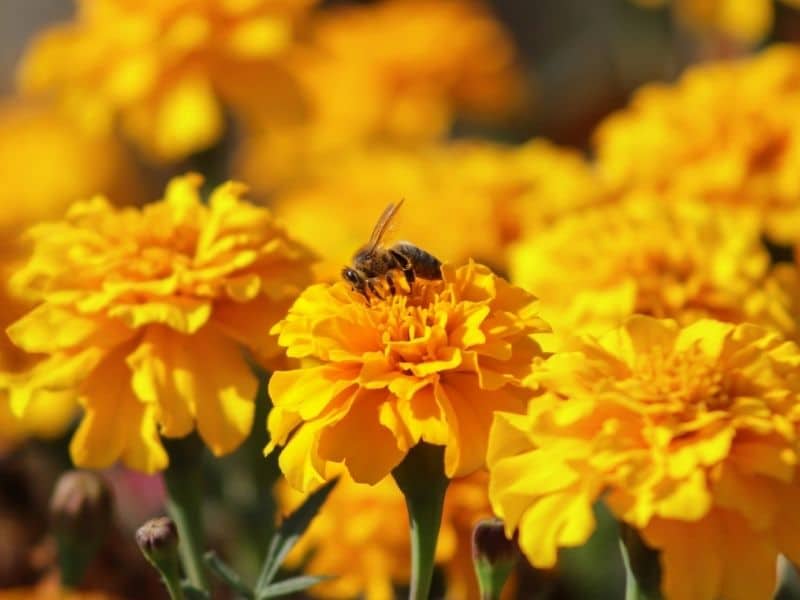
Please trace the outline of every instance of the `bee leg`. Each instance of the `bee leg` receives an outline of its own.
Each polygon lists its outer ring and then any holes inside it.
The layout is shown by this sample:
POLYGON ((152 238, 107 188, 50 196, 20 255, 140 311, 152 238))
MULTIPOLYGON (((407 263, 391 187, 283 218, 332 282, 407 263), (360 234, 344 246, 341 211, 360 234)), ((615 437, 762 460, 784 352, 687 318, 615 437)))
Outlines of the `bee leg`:
POLYGON ((409 286, 412 286, 415 280, 415 275, 412 264, 406 256, 395 250, 389 250, 402 271, 409 286))
POLYGON ((396 290, 394 282, 391 274, 390 273, 386 275, 386 280, 389 288, 390 294, 392 296, 396 295, 396 290))
POLYGON ((376 287, 373 280, 369 279, 368 281, 367 279, 367 286, 370 292, 379 299, 383 299, 383 297, 379 292, 376 287))

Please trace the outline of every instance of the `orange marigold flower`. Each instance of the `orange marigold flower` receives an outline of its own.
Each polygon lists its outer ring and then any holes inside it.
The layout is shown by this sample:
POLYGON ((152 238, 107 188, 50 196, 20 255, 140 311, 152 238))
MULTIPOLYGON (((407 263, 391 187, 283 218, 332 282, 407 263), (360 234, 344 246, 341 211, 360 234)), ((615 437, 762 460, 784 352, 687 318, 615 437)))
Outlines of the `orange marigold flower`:
POLYGON ((330 477, 337 463, 342 463, 356 482, 374 484, 385 477, 420 440, 445 447, 444 470, 449 478, 464 476, 483 466, 489 424, 494 410, 522 411, 531 392, 520 386, 541 351, 530 335, 548 328, 536 315, 535 297, 495 276, 488 268, 472 263, 459 267, 443 266, 443 281, 416 281, 410 293, 402 293, 368 303, 345 283, 312 286, 302 293, 284 320, 274 328, 289 357, 306 359, 308 367, 274 373, 268 386, 274 405, 267 422, 271 437, 268 452, 278 445, 285 446, 278 460, 291 485, 304 492, 330 477))
POLYGON ((661 552, 662 590, 669 600, 765 600, 773 596, 776 558, 782 552, 792 561, 800 560, 800 522, 796 508, 800 498, 798 463, 800 411, 800 348, 761 326, 702 320, 681 329, 674 321, 636 316, 602 338, 584 338, 570 351, 552 355, 538 371, 537 378, 549 391, 530 402, 527 415, 497 414, 491 433, 487 460, 490 470, 490 496, 494 510, 505 520, 508 534, 518 529, 522 549, 535 566, 548 567, 555 563, 557 548, 584 544, 595 528, 591 505, 601 496, 616 516, 638 530, 647 544, 661 552))
POLYGON ((254 142, 261 150, 261 171, 269 173, 274 182, 296 173, 298 168, 331 158, 344 149, 375 142, 410 144, 441 138, 449 132, 457 116, 478 119, 507 117, 525 105, 525 83, 511 38, 481 0, 386 0, 376 3, 346 6, 318 12, 310 27, 308 44, 292 54, 290 64, 308 103, 308 115, 282 124, 267 123, 261 137, 254 142))
POLYGON ((613 185, 650 187, 665 192, 665 199, 679 198, 722 205, 727 209, 753 213, 759 216, 770 234, 781 240, 797 239, 800 229, 800 181, 795 174, 800 145, 800 49, 792 46, 776 46, 752 58, 693 67, 674 85, 652 84, 640 90, 629 107, 609 117, 600 125, 595 138, 599 170, 613 185))
POLYGON ((267 333, 288 308, 295 296, 310 280, 311 255, 303 246, 291 240, 266 210, 241 201, 242 185, 229 182, 215 189, 206 207, 198 194, 202 178, 190 175, 172 180, 162 201, 137 209, 114 209, 102 196, 74 204, 63 221, 41 224, 29 230, 35 249, 29 262, 15 275, 14 284, 39 304, 7 329, 12 341, 28 352, 45 354, 44 360, 12 382, 12 410, 23 415, 37 393, 70 393, 86 411, 69 449, 76 465, 102 468, 121 458, 131 468, 149 472, 164 468, 168 462, 158 434, 181 438, 196 426, 205 443, 217 456, 234 450, 251 428, 256 379, 239 350, 240 343, 264 361, 275 357, 279 348, 267 333))
POLYGON ((290 45, 296 22, 315 0, 81 0, 75 21, 48 29, 36 39, 23 60, 19 76, 21 89, 33 93, 54 92, 72 116, 90 130, 110 132, 117 119, 125 132, 156 160, 175 160, 210 146, 221 136, 224 126, 223 103, 246 112, 263 109, 276 95, 273 90, 288 88, 287 76, 277 61, 290 45))
MULTIPOLYGON (((334 575, 334 579, 311 588, 309 594, 326 598, 348 598, 363 597, 367 600, 392 600, 396 597, 392 586, 408 584, 410 574, 410 549, 408 515, 403 495, 391 477, 384 478, 374 485, 358 484, 344 473, 321 510, 287 558, 288 566, 304 565, 304 572, 313 575, 334 575)), ((477 471, 470 476, 453 480, 447 489, 435 560, 445 571, 448 600, 476 600, 480 598, 471 558, 471 532, 476 522, 492 515, 487 493, 488 477, 486 471, 477 471)), ((289 512, 299 505, 304 496, 287 485, 278 487, 279 503, 283 512, 289 512)))
MULTIPOLYGON (((398 215, 403 234, 434 254, 460 263, 471 257, 501 269, 506 267, 506 248, 513 241, 527 235, 533 235, 561 216, 599 202, 599 187, 587 163, 578 152, 553 145, 544 139, 535 139, 516 147, 477 141, 430 145, 412 150, 391 146, 370 147, 342 154, 333 159, 319 162, 303 176, 274 194, 273 209, 298 238, 316 250, 324 259, 324 275, 337 277, 341 266, 352 258, 352 250, 364 242, 364 236, 389 200, 404 198, 420 209, 398 215)), ((257 152, 247 158, 248 163, 240 174, 258 191, 268 193, 270 181, 262 168, 267 156, 257 152)))
POLYGON ((706 315, 733 323, 758 318, 750 300, 763 284, 769 265, 769 255, 761 243, 757 220, 723 213, 695 203, 671 205, 661 202, 655 194, 636 192, 619 204, 599 207, 562 218, 551 227, 517 244, 510 252, 511 280, 540 297, 543 317, 557 330, 569 334, 575 331, 601 333, 619 325, 625 318, 635 313, 674 318, 686 323, 706 315))

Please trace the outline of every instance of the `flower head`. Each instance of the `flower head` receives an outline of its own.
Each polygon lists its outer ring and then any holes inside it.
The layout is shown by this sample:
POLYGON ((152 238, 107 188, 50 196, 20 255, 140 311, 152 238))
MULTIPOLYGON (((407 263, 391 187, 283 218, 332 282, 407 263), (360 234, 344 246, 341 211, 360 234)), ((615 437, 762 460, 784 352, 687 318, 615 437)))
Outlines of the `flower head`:
POLYGON ((599 170, 613 185, 649 187, 663 192, 666 202, 673 198, 718 204, 727 209, 753 213, 760 217, 769 233, 780 239, 796 239, 800 227, 799 212, 800 182, 794 173, 800 146, 800 49, 778 45, 755 57, 736 61, 715 63, 692 68, 674 85, 652 84, 639 91, 629 107, 609 117, 600 125, 595 138, 599 170))
POLYGON ((312 286, 303 292, 282 322, 274 328, 289 357, 305 359, 307 367, 274 373, 268 386, 274 406, 267 423, 272 438, 268 450, 283 444, 279 465, 293 487, 306 491, 331 476, 337 463, 342 463, 356 482, 376 484, 401 462, 409 449, 421 441, 445 447, 444 470, 449 478, 467 475, 483 465, 489 423, 494 410, 522 411, 530 392, 519 386, 531 371, 533 359, 542 353, 530 335, 547 327, 536 315, 535 297, 497 277, 487 268, 470 262, 460 268, 444 265, 442 281, 416 281, 410 293, 402 293, 368 303, 345 283, 312 286))
POLYGON ((146 472, 163 468, 168 460, 158 436, 181 437, 196 428, 207 445, 217 455, 232 451, 250 431, 256 381, 239 349, 239 343, 265 362, 275 357, 279 349, 267 333, 310 279, 311 253, 289 238, 267 211, 240 200, 244 187, 230 182, 215 189, 207 206, 199 198, 200 177, 190 175, 172 180, 163 200, 140 209, 114 209, 102 196, 73 205, 64 220, 39 225, 29 230, 35 249, 29 261, 13 278, 17 289, 39 304, 7 329, 12 341, 27 352, 45 354, 44 360, 12 382, 12 409, 22 415, 38 393, 65 393, 77 397, 85 412, 70 448, 75 464, 101 468, 121 458, 127 465, 146 472))
POLYGON ((512 281, 528 289, 541 299, 542 314, 555 329, 568 333, 579 331, 601 333, 617 325, 634 313, 673 318, 685 323, 707 315, 735 323, 755 317, 749 306, 750 298, 759 290, 767 273, 770 258, 760 242, 758 223, 745 217, 723 214, 706 206, 689 204, 671 205, 658 201, 656 194, 636 193, 619 204, 600 207, 566 216, 547 229, 524 240, 512 248, 510 255, 512 281))
POLYGON ((795 508, 800 495, 798 468, 800 400, 800 349, 761 326, 702 320, 681 328, 673 321, 635 315, 620 328, 598 338, 583 338, 572 351, 557 354, 545 361, 536 378, 550 391, 530 402, 527 415, 499 414, 494 423, 489 442, 490 498, 497 513, 505 520, 508 534, 518 528, 521 548, 535 566, 546 567, 555 564, 557 547, 582 545, 594 530, 592 503, 602 496, 614 515, 639 530, 646 543, 661 552, 663 592, 672 600, 698 600, 707 598, 762 599, 772 598, 777 554, 782 552, 795 561, 800 551, 800 535, 795 508))
MULTIPOLYGON (((389 600, 396 597, 393 586, 407 584, 411 573, 408 514, 403 495, 391 477, 384 478, 374 485, 358 484, 344 473, 320 512, 287 558, 288 566, 304 564, 305 573, 335 575, 334 579, 314 587, 308 592, 326 598, 346 598, 363 597, 367 600, 389 600)), ((491 515, 487 492, 488 478, 486 471, 478 471, 467 477, 453 480, 447 489, 435 560, 444 570, 447 581, 447 598, 455 600, 477 600, 479 596, 471 562, 470 547, 471 530, 476 522, 491 515)), ((290 512, 305 496, 286 485, 281 485, 278 490, 279 503, 283 512, 290 512)))
POLYGON ((290 64, 309 106, 305 117, 276 126, 268 123, 256 144, 262 158, 261 169, 270 175, 273 183, 295 173, 300 166, 332 158, 342 150, 376 142, 412 144, 439 139, 449 132, 457 116, 481 119, 507 117, 524 105, 525 85, 511 38, 481 0, 387 0, 365 5, 352 5, 319 11, 311 24, 308 44, 292 54, 290 64))
POLYGON ((250 113, 256 101, 263 106, 276 96, 272 88, 286 89, 286 76, 276 60, 290 46, 296 21, 314 0, 81 0, 75 21, 48 29, 35 40, 21 66, 20 84, 24 91, 34 93, 53 92, 71 114, 92 131, 111 131, 114 121, 153 158, 171 161, 208 147, 220 137, 224 126, 223 103, 250 113))

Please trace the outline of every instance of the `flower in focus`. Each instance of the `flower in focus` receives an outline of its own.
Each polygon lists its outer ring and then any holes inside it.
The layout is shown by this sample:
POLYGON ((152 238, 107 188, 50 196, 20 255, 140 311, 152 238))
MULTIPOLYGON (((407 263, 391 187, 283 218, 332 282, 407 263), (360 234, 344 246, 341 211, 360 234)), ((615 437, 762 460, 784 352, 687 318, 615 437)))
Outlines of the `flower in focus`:
POLYGON ((212 452, 218 456, 236 448, 250 430, 257 381, 239 350, 240 343, 264 363, 276 357, 279 348, 267 333, 310 279, 311 256, 305 247, 291 240, 267 211, 240 200, 244 186, 230 182, 215 189, 206 207, 198 193, 202 178, 190 175, 172 180, 163 200, 140 209, 113 209, 102 196, 72 205, 64 220, 37 225, 28 232, 34 244, 33 256, 14 278, 14 287, 39 304, 7 329, 11 340, 26 352, 44 354, 46 358, 11 382, 12 410, 22 416, 39 393, 64 393, 78 399, 85 413, 69 449, 78 466, 105 467, 119 459, 134 469, 150 472, 165 468, 168 459, 158 436, 182 437, 195 428, 212 452))
POLYGON ((19 76, 21 89, 29 93, 53 93, 80 124, 92 131, 111 132, 115 121, 152 159, 175 160, 208 147, 219 139, 224 128, 223 104, 248 113, 274 101, 278 111, 285 111, 282 95, 292 84, 279 62, 291 43, 295 26, 314 0, 143 0, 135 3, 125 0, 81 0, 75 21, 48 29, 34 41, 22 63, 19 76))
MULTIPOLYGON (((532 235, 560 216, 597 202, 599 188, 584 159, 577 152, 555 146, 543 140, 534 140, 520 146, 510 146, 474 141, 425 146, 414 150, 383 146, 344 153, 333 160, 319 162, 306 176, 283 189, 276 195, 272 205, 276 213, 300 240, 316 250, 326 260, 322 264, 323 276, 338 278, 341 266, 350 262, 353 250, 365 242, 375 221, 388 202, 405 198, 418 209, 402 212, 397 218, 404 236, 441 259, 458 263, 473 257, 502 270, 506 266, 505 249, 509 243, 524 235, 532 235)), ((257 167, 266 157, 252 156, 252 168, 240 174, 262 191, 267 191, 268 183, 257 167)))
POLYGON ((311 26, 308 43, 292 54, 291 67, 308 102, 308 117, 276 126, 269 122, 251 144, 266 162, 259 162, 260 177, 268 177, 273 185, 317 162, 330 159, 344 149, 374 143, 414 144, 439 138, 448 133, 457 117, 497 120, 519 112, 525 102, 525 84, 511 39, 481 0, 386 0, 373 4, 345 6, 318 12, 311 26))
MULTIPOLYGON (((747 44, 756 44, 764 38, 772 27, 774 16, 773 0, 710 0, 634 0, 637 4, 648 7, 660 6, 670 3, 679 21, 687 28, 706 33, 714 32, 747 44)), ((800 7, 798 0, 783 0, 784 4, 800 7)))
POLYGON ((794 240, 800 233, 800 180, 795 176, 800 149, 800 49, 790 46, 776 46, 750 59, 709 64, 692 68, 674 85, 653 84, 640 89, 629 107, 609 117, 600 125, 595 138, 599 170, 613 185, 631 187, 642 186, 658 189, 668 202, 671 198, 690 199, 721 205, 727 209, 754 213, 762 219, 768 232, 778 240, 794 240))
POLYGON ((527 415, 498 414, 491 432, 487 460, 490 470, 490 497, 495 511, 505 520, 508 534, 518 529, 520 546, 533 565, 545 568, 555 565, 557 548, 584 544, 596 526, 591 506, 601 495, 615 516, 638 529, 646 544, 661 552, 662 590, 669 600, 759 600, 773 597, 777 554, 784 553, 791 561, 800 558, 800 528, 796 508, 800 495, 798 472, 799 379, 800 349, 760 326, 701 320, 681 329, 674 321, 637 316, 599 339, 585 338, 570 351, 554 355, 539 369, 537 378, 549 391, 530 402, 527 415))
MULTIPOLYGON (((14 297, 7 284, 11 274, 22 262, 27 246, 21 234, 26 227, 38 220, 60 216, 69 203, 76 199, 102 191, 112 194, 122 202, 132 200, 131 192, 139 187, 134 170, 130 166, 122 149, 110 139, 88 137, 55 110, 10 99, 0 101, 0 179, 3 183, 0 193, 0 331, 31 307, 21 299, 14 297)), ((63 432, 76 412, 74 400, 64 394, 41 394, 21 419, 12 413, 2 381, 9 373, 30 367, 32 359, 12 344, 4 335, 0 335, 0 454, 32 435, 53 437, 63 432)))
POLYGON ((510 252, 511 280, 540 297, 542 314, 558 333, 584 332, 601 333, 619 325, 625 318, 635 313, 674 318, 685 323, 706 316, 737 323, 756 317, 748 302, 764 283, 769 263, 768 253, 760 244, 758 223, 742 216, 722 214, 706 206, 690 204, 670 205, 660 202, 648 193, 636 193, 618 204, 600 207, 565 217, 546 230, 517 244, 510 252))
POLYGON ((308 366, 294 370, 274 372, 268 388, 274 405, 267 422, 271 438, 267 451, 284 445, 278 463, 292 486, 304 492, 330 478, 340 462, 356 482, 374 484, 387 476, 413 446, 421 441, 445 447, 444 470, 449 478, 465 476, 483 466, 489 424, 494 410, 522 411, 531 392, 520 386, 541 351, 530 335, 548 328, 536 315, 535 297, 497 277, 488 268, 471 262, 458 268, 445 264, 441 281, 416 281, 411 291, 368 302, 345 283, 314 285, 303 292, 282 322, 274 328, 289 357, 304 359, 308 366))
MULTIPOLYGON (((373 485, 359 484, 344 474, 319 514, 286 559, 289 566, 305 565, 304 572, 311 575, 332 575, 336 577, 312 588, 309 593, 326 598, 346 598, 363 597, 367 600, 390 600, 396 597, 392 586, 408 584, 410 574, 410 548, 408 516, 404 497, 390 476, 373 485)), ((476 600, 480 597, 472 566, 470 544, 472 527, 479 520, 491 516, 487 492, 488 477, 485 471, 478 471, 467 477, 453 480, 447 489, 435 561, 445 570, 447 598, 455 600, 476 600)), ((282 512, 287 513, 299 506, 304 496, 287 485, 281 485, 277 491, 282 512)))

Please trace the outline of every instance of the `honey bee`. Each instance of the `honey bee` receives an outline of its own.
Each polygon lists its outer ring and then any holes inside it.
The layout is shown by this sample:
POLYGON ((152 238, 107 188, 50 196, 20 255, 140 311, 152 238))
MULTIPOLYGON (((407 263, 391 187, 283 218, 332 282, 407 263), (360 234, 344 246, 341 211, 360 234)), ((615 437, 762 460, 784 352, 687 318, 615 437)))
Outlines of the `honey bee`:
POLYGON ((357 251, 353 258, 352 265, 343 268, 342 277, 351 284, 353 290, 361 293, 369 300, 369 293, 382 298, 375 284, 381 279, 385 280, 392 295, 397 292, 392 272, 401 271, 410 287, 417 278, 429 280, 442 280, 441 262, 434 256, 409 242, 401 241, 389 247, 382 246, 381 241, 394 217, 403 203, 402 199, 396 204, 389 204, 379 218, 373 230, 368 243, 357 251))

